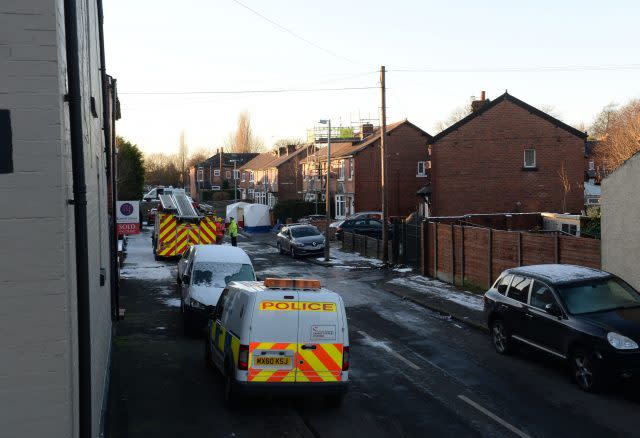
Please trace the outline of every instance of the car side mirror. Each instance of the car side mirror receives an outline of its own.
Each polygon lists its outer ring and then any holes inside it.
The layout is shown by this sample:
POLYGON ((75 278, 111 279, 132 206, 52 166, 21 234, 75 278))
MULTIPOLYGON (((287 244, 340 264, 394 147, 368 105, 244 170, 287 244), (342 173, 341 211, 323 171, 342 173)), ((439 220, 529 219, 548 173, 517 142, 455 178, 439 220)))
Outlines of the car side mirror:
POLYGON ((151 198, 145 197, 143 200, 147 202, 151 201, 151 198))
POLYGON ((545 310, 550 314, 554 316, 559 317, 562 315, 561 309, 554 303, 550 303, 546 305, 545 306, 545 310))
POLYGON ((190 276, 188 275, 184 275, 182 281, 183 283, 188 285, 189 283, 190 285, 190 276))

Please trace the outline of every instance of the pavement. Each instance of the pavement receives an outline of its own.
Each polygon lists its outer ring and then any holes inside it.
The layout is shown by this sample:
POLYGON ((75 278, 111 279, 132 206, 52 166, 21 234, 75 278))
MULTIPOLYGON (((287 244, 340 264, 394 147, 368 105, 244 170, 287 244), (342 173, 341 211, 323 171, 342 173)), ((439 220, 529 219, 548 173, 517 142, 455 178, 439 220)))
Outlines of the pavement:
POLYGON ((117 323, 113 340, 110 395, 107 437, 298 437, 392 436, 425 437, 546 437, 569 436, 592 437, 639 436, 636 419, 640 398, 638 387, 631 385, 597 395, 585 394, 572 383, 564 363, 524 348, 508 358, 495 353, 486 333, 388 292, 379 285, 391 282, 394 288, 411 289, 411 294, 422 293, 434 302, 439 295, 456 298, 463 307, 464 298, 414 273, 384 270, 328 267, 279 255, 274 247, 254 239, 240 238, 239 245, 250 255, 259 276, 293 276, 319 278, 325 286, 343 296, 347 310, 351 351, 351 388, 341 408, 333 409, 313 397, 270 397, 245 399, 236 411, 223 408, 221 376, 203 366, 203 339, 184 336, 175 279, 175 263, 154 262, 148 229, 130 239, 121 282, 121 306, 127 309, 125 319, 117 323))

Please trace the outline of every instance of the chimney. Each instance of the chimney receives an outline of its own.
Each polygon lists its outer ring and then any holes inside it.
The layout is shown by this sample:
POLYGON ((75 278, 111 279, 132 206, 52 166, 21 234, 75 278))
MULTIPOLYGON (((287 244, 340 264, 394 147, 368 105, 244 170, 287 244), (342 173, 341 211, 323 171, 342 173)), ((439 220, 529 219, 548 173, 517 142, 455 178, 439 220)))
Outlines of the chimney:
POLYGON ((287 146, 280 146, 278 149, 278 154, 277 152, 278 157, 279 157, 286 154, 287 152, 287 146))
POLYGON ((374 129, 373 124, 369 123, 365 123, 361 125, 360 136, 361 140, 373 134, 374 129))
POLYGON ((296 145, 287 145, 287 154, 290 154, 296 151, 296 145))
POLYGON ((478 100, 472 100, 471 107, 473 113, 483 107, 486 103, 490 102, 490 100, 486 99, 486 95, 484 89, 480 94, 480 99, 478 100))

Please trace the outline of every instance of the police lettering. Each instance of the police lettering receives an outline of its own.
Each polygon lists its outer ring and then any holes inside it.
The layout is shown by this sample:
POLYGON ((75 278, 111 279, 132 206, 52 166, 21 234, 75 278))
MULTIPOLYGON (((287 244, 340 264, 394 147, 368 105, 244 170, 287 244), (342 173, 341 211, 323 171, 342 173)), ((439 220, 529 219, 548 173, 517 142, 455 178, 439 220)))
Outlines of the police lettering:
POLYGON ((262 301, 259 307, 261 311, 299 311, 322 312, 336 312, 336 303, 316 302, 303 302, 281 301, 262 301))

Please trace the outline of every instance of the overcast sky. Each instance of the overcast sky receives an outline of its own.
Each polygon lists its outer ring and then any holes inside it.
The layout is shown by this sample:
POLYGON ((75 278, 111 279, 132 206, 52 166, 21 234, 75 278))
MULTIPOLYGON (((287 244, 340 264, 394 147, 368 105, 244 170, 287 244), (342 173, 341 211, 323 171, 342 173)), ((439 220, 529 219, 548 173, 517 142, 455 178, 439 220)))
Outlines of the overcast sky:
POLYGON ((138 144, 146 152, 176 152, 181 128, 185 130, 190 149, 219 147, 234 128, 239 111, 249 110, 255 131, 268 146, 284 136, 306 138, 306 131, 322 118, 331 118, 334 125, 355 123, 362 118, 379 118, 380 92, 376 89, 254 94, 153 94, 187 92, 378 87, 380 65, 387 67, 388 123, 406 118, 434 135, 434 125, 483 89, 493 99, 505 91, 537 107, 552 107, 564 122, 589 124, 596 113, 609 102, 623 103, 633 97, 640 97, 640 39, 637 31, 640 1, 536 1, 525 7, 511 1, 346 1, 240 0, 243 4, 289 30, 284 30, 232 0, 107 0, 105 4, 105 30, 108 72, 117 78, 123 116, 118 125, 119 134, 138 144), (419 72, 403 72, 399 70, 424 70, 419 72))

